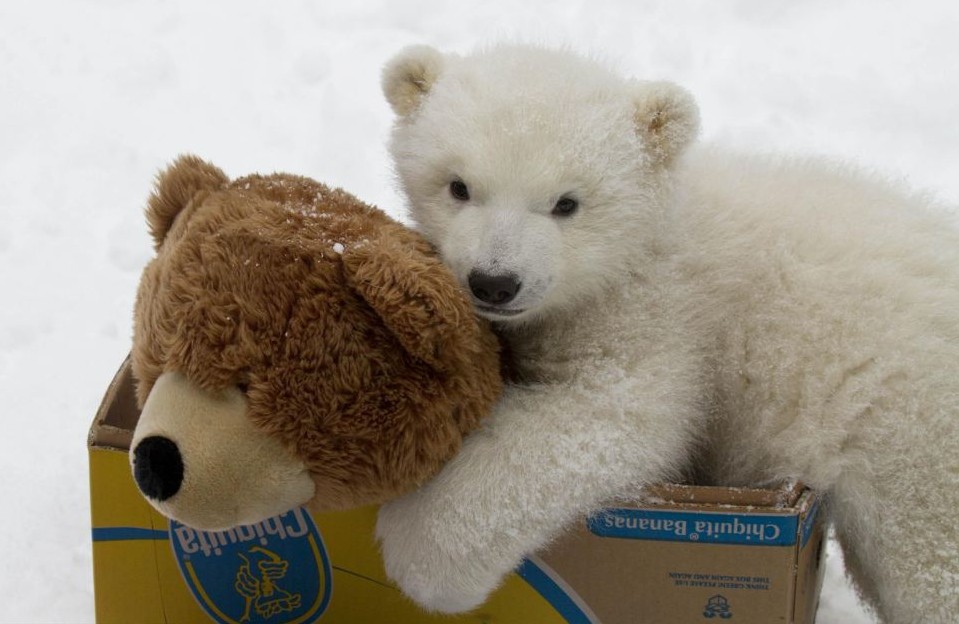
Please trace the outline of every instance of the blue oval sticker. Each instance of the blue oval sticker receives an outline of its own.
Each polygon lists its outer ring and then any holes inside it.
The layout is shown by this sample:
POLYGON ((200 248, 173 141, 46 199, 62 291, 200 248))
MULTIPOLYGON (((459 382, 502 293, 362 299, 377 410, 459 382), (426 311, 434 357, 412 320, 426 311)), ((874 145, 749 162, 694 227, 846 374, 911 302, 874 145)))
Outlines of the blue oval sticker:
POLYGON ((215 621, 221 624, 306 624, 317 621, 328 607, 332 592, 332 574, 331 565, 319 531, 308 512, 299 508, 254 524, 237 527, 224 531, 200 531, 170 520, 170 537, 175 557, 185 581, 198 602, 215 621))

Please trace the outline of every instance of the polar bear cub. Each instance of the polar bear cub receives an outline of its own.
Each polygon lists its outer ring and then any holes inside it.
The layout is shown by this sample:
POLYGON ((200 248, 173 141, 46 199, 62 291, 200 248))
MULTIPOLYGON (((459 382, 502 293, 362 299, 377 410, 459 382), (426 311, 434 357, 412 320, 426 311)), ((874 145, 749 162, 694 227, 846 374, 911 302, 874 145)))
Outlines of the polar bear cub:
POLYGON ((478 312, 497 323, 525 382, 511 385, 486 427, 468 439, 459 455, 425 488, 381 508, 378 530, 388 573, 408 595, 427 608, 454 613, 477 606, 526 555, 545 545, 573 521, 642 485, 697 474, 735 486, 795 478, 826 491, 851 578, 885 623, 956 622, 959 610, 959 393, 959 233, 948 213, 908 190, 834 163, 743 155, 696 144, 698 110, 690 94, 673 84, 623 79, 597 63, 563 51, 505 45, 458 57, 420 46, 401 51, 383 71, 384 92, 397 116, 390 147, 414 219, 473 297, 478 312))

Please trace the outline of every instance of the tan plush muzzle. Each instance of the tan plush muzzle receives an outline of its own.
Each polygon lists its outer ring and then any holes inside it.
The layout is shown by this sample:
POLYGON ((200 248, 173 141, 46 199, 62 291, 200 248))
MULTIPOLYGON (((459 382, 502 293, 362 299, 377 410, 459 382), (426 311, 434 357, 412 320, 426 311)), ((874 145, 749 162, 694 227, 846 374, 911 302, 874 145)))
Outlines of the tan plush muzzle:
POLYGON ((315 486, 306 467, 276 440, 256 428, 247 415, 247 399, 239 389, 230 388, 214 394, 201 390, 180 373, 165 373, 158 378, 146 401, 131 444, 130 461, 139 488, 151 504, 164 515, 194 528, 216 530, 260 521, 310 501, 315 494, 315 486))

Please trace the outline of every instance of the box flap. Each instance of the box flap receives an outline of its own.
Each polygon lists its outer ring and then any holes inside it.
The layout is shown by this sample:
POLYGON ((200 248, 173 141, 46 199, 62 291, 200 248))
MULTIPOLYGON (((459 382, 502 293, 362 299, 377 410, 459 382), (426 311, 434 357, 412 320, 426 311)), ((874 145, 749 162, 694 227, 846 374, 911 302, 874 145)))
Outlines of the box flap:
POLYGON ((713 511, 752 511, 764 513, 798 513, 796 506, 806 487, 798 481, 786 481, 778 486, 766 488, 728 487, 664 484, 646 486, 632 504, 648 508, 676 509, 693 510, 705 506, 711 507, 713 511))
POLYGON ((133 431, 139 418, 140 411, 137 405, 134 381, 130 364, 129 354, 120 367, 109 387, 97 412, 88 436, 88 445, 92 447, 128 450, 132 439, 133 431))

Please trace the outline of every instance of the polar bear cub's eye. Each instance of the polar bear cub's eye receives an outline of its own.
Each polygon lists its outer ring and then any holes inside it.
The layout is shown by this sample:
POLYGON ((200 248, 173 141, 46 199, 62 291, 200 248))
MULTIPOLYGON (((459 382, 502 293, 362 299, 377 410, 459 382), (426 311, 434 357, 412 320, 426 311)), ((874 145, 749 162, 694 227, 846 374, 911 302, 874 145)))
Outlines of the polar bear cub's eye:
POLYGON ((469 190, 466 184, 461 180, 453 180, 449 186, 450 193, 452 197, 460 201, 466 201, 470 199, 469 190))
POLYGON ((551 214, 558 216, 571 216, 578 208, 578 202, 573 198, 565 196, 558 200, 553 209, 551 214))

